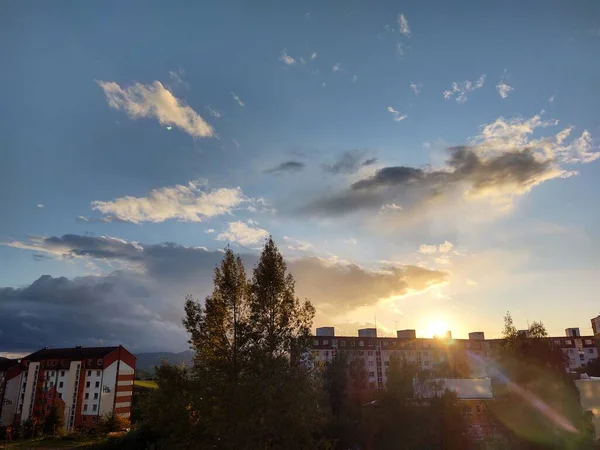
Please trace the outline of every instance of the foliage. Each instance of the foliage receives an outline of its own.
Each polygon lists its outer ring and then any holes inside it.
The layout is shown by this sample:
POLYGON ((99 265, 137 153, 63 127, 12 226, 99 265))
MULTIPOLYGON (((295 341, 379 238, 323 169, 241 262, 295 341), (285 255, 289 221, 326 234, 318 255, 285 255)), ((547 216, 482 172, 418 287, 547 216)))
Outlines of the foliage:
POLYGON ((64 423, 63 408, 56 402, 51 406, 50 410, 44 420, 42 426, 42 430, 45 435, 53 435, 62 434, 63 430, 64 423))
POLYGON ((99 430, 105 433, 117 432, 130 428, 130 421, 126 418, 120 416, 112 411, 101 416, 99 424, 99 430))
POLYGON ((547 339, 547 332, 542 322, 533 322, 529 328, 529 338, 515 334, 510 313, 505 316, 505 330, 506 344, 496 356, 498 364, 495 376, 495 400, 492 412, 499 421, 499 427, 511 442, 511 448, 549 448, 572 449, 587 448, 592 442, 588 417, 582 410, 579 399, 579 393, 568 371, 568 362, 561 348, 552 344, 551 340, 547 339))

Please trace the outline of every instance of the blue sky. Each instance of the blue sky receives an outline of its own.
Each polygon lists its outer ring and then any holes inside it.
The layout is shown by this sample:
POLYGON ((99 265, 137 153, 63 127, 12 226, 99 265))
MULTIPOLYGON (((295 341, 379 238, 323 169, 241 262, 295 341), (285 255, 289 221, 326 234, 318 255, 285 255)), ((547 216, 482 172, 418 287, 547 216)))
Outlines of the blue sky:
POLYGON ((0 123, 0 312, 13 326, 0 326, 0 350, 26 350, 49 341, 62 345, 101 340, 124 343, 136 349, 183 349, 186 341, 179 321, 185 292, 202 297, 210 291, 210 274, 221 249, 229 242, 251 265, 265 236, 272 233, 298 279, 298 294, 307 296, 317 305, 316 325, 333 324, 348 333, 376 318, 382 333, 392 334, 395 327, 416 328, 423 337, 447 326, 457 337, 478 329, 497 337, 505 310, 511 310, 518 326, 541 319, 555 335, 571 325, 591 333, 589 319, 600 312, 595 305, 599 288, 600 163, 598 159, 600 6, 596 1, 477 2, 380 2, 228 2, 127 2, 22 2, 4 2, 0 8, 0 84, 4 87, 0 123), (130 331, 98 325, 88 329, 62 326, 68 314, 91 319, 111 306, 119 309, 130 331), (157 272, 159 252, 161 265, 195 268, 183 284, 173 273, 157 272), (335 276, 339 286, 320 286, 335 276))

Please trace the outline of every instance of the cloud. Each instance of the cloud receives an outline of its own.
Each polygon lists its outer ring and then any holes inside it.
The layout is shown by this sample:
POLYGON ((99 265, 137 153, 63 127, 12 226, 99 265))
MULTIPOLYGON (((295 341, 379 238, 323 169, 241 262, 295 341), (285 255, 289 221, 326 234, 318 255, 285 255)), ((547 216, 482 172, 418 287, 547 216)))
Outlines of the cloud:
POLYGON ((333 73, 334 72, 337 72, 342 70, 341 65, 340 63, 336 63, 332 68, 333 73))
POLYGON ((503 81, 501 81, 496 87, 497 90, 499 95, 504 99, 508 97, 509 93, 515 89, 503 81))
POLYGON ((449 148, 445 164, 437 169, 403 166, 389 166, 381 168, 371 175, 353 182, 349 187, 336 193, 324 193, 300 209, 305 214, 321 216, 335 216, 364 211, 378 211, 386 204, 401 204, 403 209, 396 217, 406 220, 419 220, 436 215, 453 212, 469 205, 477 205, 478 212, 486 205, 498 212, 509 212, 516 199, 548 180, 571 177, 576 174, 566 166, 577 163, 588 163, 600 157, 600 152, 594 147, 589 132, 585 131, 577 138, 569 140, 572 128, 568 127, 553 135, 536 138, 532 136, 548 127, 555 126, 557 121, 543 121, 539 114, 528 119, 518 118, 508 120, 501 118, 483 127, 481 133, 464 145, 449 148))
POLYGON ((403 56, 405 52, 406 45, 400 41, 399 40, 396 44, 396 50, 399 55, 399 56, 403 56))
POLYGON ((216 239, 222 241, 235 242, 245 246, 258 244, 264 241, 269 235, 268 231, 251 225, 255 224, 253 221, 250 225, 244 222, 238 221, 234 222, 229 222, 227 230, 219 234, 216 239))
POLYGON ((311 60, 315 60, 317 57, 317 52, 313 52, 310 57, 311 60))
POLYGON ((46 206, 45 205, 40 203, 41 204, 37 204, 37 208, 42 209, 46 206))
POLYGON ((555 99, 555 95, 551 95, 553 96, 549 97, 548 102, 553 103, 555 99))
POLYGON ((92 208, 106 215, 115 217, 120 220, 134 223, 149 222, 159 223, 171 219, 192 222, 199 222, 211 217, 231 213, 233 209, 251 200, 245 197, 240 187, 230 188, 208 189, 206 182, 202 180, 194 180, 185 185, 179 185, 154 189, 146 197, 137 197, 129 196, 117 198, 111 201, 95 201, 91 203, 92 208))
POLYGON ((205 233, 210 234, 216 233, 214 232, 216 231, 212 228, 208 228, 210 229, 206 229, 205 232, 205 233))
POLYGON ((281 163, 274 167, 264 170, 265 173, 273 173, 275 174, 287 172, 297 172, 303 170, 305 167, 305 163, 297 161, 287 161, 281 163))
POLYGON ((422 83, 411 83, 410 86, 411 89, 417 97, 420 93, 421 93, 423 85, 422 83))
POLYGON ((450 252, 454 247, 453 243, 449 241, 445 241, 445 242, 439 245, 432 245, 424 244, 419 247, 419 253, 432 255, 431 254, 443 253, 444 254, 450 252))
POLYGON ((208 110, 208 111, 211 116, 217 118, 221 118, 222 116, 222 114, 218 111, 212 108, 208 105, 204 107, 208 110))
POLYGON ((362 167, 374 164, 378 160, 375 158, 364 159, 367 152, 363 150, 346 150, 332 163, 323 163, 321 166, 323 171, 334 174, 349 174, 357 172, 362 167))
POLYGON ((452 99, 454 97, 458 103, 463 103, 467 101, 467 94, 484 86, 486 75, 484 74, 478 79, 474 82, 468 80, 461 82, 453 82, 450 90, 444 91, 443 95, 446 100, 452 99))
POLYGON ((358 77, 356 74, 354 74, 351 79, 354 84, 357 81, 358 77))
POLYGON ((143 118, 155 118, 163 125, 173 125, 194 137, 211 137, 215 134, 213 128, 194 110, 176 97, 157 80, 148 85, 137 83, 124 89, 114 82, 97 81, 98 85, 102 88, 108 101, 110 107, 119 110, 124 110, 131 119, 143 118))
POLYGON ((296 64, 297 61, 292 57, 288 55, 285 51, 283 51, 279 59, 281 61, 285 64, 288 65, 292 65, 296 64))
POLYGON ((411 32, 407 21, 403 13, 399 14, 398 19, 399 29, 400 33, 407 37, 410 37, 411 32))
POLYGON ((407 114, 403 114, 392 107, 388 105, 387 110, 388 112, 392 113, 394 122, 395 121, 398 122, 405 120, 408 116, 407 114))
POLYGON ((305 251, 309 250, 312 246, 313 245, 305 241, 301 241, 299 240, 293 239, 287 236, 284 236, 283 239, 285 243, 285 245, 288 250, 295 251, 305 251))
POLYGON ((231 93, 233 98, 239 105, 239 106, 244 107, 245 105, 245 103, 232 91, 231 93))
MULTIPOLYGON (((155 244, 132 243, 118 238, 66 235, 61 237, 40 238, 37 242, 21 242, 17 247, 43 252, 52 256, 118 263, 124 268, 107 274, 74 278, 44 276, 22 288, 0 288, 1 327, 4 351, 31 351, 46 346, 98 345, 101 339, 106 346, 122 344, 132 351, 180 351, 186 347, 187 336, 181 324, 185 294, 191 294, 201 299, 212 291, 213 270, 222 258, 222 253, 198 247, 187 247, 171 243, 155 244), (25 332, 23 323, 40 329, 40 333, 25 332), (23 312, 35 312, 24 317, 23 312)), ((357 265, 311 257, 287 259, 288 270, 296 278, 296 293, 299 298, 309 298, 318 309, 318 320, 326 322, 333 316, 364 306, 375 305, 379 300, 423 290, 447 282, 449 273, 399 264, 383 266, 374 271, 357 265)), ((258 258, 255 252, 241 255, 249 275, 258 258)))

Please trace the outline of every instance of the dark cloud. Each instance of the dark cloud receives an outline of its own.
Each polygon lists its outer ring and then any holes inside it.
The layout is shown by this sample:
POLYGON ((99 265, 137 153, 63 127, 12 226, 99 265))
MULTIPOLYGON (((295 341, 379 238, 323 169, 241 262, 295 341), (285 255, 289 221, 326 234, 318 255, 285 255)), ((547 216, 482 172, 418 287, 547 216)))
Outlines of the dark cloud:
POLYGON ((357 172, 361 166, 367 166, 375 163, 378 159, 372 158, 362 161, 367 152, 363 150, 349 150, 342 153, 334 163, 323 163, 322 166, 323 171, 334 174, 348 174, 357 172))
MULTIPOLYGON (((20 288, 0 288, 0 333, 3 351, 28 351, 48 345, 97 345, 102 339, 106 345, 121 343, 135 351, 169 350, 180 351, 186 347, 186 334, 181 325, 184 298, 187 293, 202 299, 211 292, 214 269, 223 256, 222 252, 167 243, 154 245, 139 244, 108 237, 79 236, 73 234, 21 243, 14 242, 10 245, 57 257, 82 258, 92 262, 102 261, 120 264, 123 268, 108 274, 71 278, 43 276, 28 286, 20 288)), ((333 315, 365 305, 374 304, 381 298, 404 294, 410 289, 420 290, 445 281, 448 274, 412 266, 371 271, 356 265, 332 262, 315 257, 288 260, 288 269, 296 279, 296 293, 301 298, 309 298, 319 310, 317 322, 326 324, 333 315)), ((248 253, 241 255, 249 275, 259 255, 248 253)))
POLYGON ((305 167, 305 163, 297 161, 286 161, 272 168, 264 170, 265 173, 274 173, 293 172, 302 171, 305 167))
MULTIPOLYGON (((541 159, 528 148, 512 151, 499 152, 484 158, 477 147, 461 146, 450 148, 446 166, 440 170, 432 170, 403 166, 391 166, 380 169, 373 175, 353 183, 348 189, 329 195, 323 195, 300 210, 304 213, 320 215, 340 215, 362 210, 378 210, 387 203, 401 204, 405 213, 433 198, 444 198, 457 193, 463 196, 481 196, 497 194, 511 195, 524 193, 537 184, 564 174, 551 159, 541 159)), ((453 202, 456 195, 451 196, 453 202)))

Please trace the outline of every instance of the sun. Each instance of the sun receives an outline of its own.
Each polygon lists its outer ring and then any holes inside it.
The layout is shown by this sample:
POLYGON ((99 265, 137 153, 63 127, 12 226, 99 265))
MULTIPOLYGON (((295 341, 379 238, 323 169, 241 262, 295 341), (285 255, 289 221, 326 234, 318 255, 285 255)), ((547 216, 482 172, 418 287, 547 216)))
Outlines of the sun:
POLYGON ((445 335, 445 334, 449 329, 448 325, 443 321, 439 320, 435 320, 431 322, 430 322, 427 328, 429 334, 433 337, 438 336, 440 337, 445 335))

